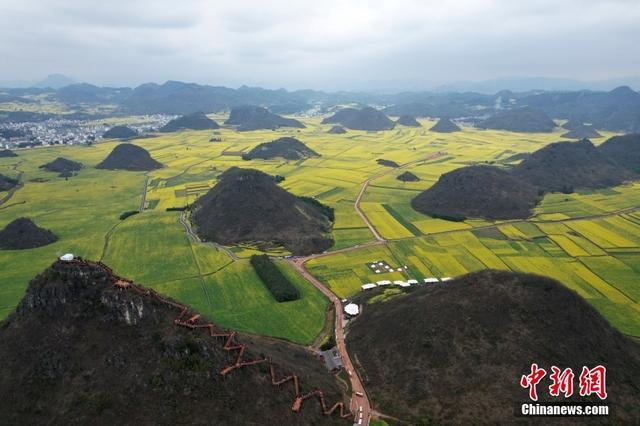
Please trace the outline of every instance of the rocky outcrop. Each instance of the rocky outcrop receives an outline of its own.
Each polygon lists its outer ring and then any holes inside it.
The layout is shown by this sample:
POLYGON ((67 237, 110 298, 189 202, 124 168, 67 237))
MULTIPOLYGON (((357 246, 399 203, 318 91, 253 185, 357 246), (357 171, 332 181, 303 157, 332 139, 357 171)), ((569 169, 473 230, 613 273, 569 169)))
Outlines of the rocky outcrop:
POLYGON ((304 349, 256 336, 248 337, 219 328, 191 312, 188 307, 117 276, 106 265, 75 259, 69 262, 56 261, 30 282, 24 297, 14 312, 0 324, 0 408, 3 424, 262 424, 265 419, 277 419, 284 424, 335 424, 340 415, 348 417, 338 384, 319 362, 304 349), (304 402, 298 395, 313 392, 304 402))

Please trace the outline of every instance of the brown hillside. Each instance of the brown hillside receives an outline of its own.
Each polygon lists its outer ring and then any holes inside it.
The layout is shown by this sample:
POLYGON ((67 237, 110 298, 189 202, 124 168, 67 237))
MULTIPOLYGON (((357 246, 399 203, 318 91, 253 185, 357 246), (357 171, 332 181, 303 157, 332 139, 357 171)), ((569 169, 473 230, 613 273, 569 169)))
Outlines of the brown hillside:
MULTIPOLYGON (((532 362, 547 370, 547 375, 538 386, 539 401, 563 401, 548 394, 550 367, 572 368, 575 375, 574 394, 568 401, 600 403, 598 396, 580 397, 578 379, 584 365, 592 368, 600 364, 607 367, 608 398, 603 403, 610 406, 610 416, 593 420, 611 424, 633 424, 640 418, 640 386, 636 380, 640 375, 640 346, 613 329, 597 311, 575 293, 550 278, 500 271, 484 271, 467 275, 450 282, 426 286, 385 302, 367 305, 349 329, 347 345, 353 359, 357 360, 374 408, 381 412, 407 421, 412 424, 503 424, 522 423, 526 420, 515 415, 521 404, 529 401, 528 391, 520 386, 521 375, 529 373, 532 362)), ((559 419, 545 418, 539 424, 554 423, 559 419)), ((585 422, 573 419, 572 424, 585 422)), ((560 419, 564 423, 570 423, 569 419, 560 419)))
POLYGON ((19 181, 17 180, 4 175, 0 174, 0 191, 8 191, 18 185, 19 181))
POLYGON ((536 151, 524 159, 513 171, 514 176, 546 191, 571 192, 575 188, 601 188, 618 185, 634 177, 631 173, 615 164, 612 160, 598 150, 589 140, 584 139, 577 142, 559 142, 550 144, 536 151))
POLYGON ((447 118, 441 118, 435 125, 430 128, 430 131, 444 133, 449 133, 456 132, 461 130, 459 126, 447 118))
POLYGON ((330 214, 319 203, 297 197, 278 186, 273 177, 257 170, 237 168, 233 167, 221 175, 219 181, 209 192, 198 199, 193 205, 191 219, 196 226, 198 235, 204 239, 224 244, 232 244, 244 242, 264 243, 283 246, 296 255, 303 255, 324 251, 333 245, 331 234, 332 221, 330 214))
POLYGON ((51 172, 58 173, 60 177, 68 177, 72 176, 82 169, 83 167, 82 163, 73 161, 62 157, 57 157, 56 159, 50 162, 43 165, 39 166, 39 168, 51 172))
POLYGON ((599 146, 598 150, 609 158, 616 162, 617 164, 638 175, 640 175, 640 134, 627 134, 629 135, 615 136, 609 139, 599 146))
POLYGON ((529 217, 540 198, 537 189, 523 181, 516 179, 507 172, 496 167, 488 166, 470 166, 457 169, 442 175, 434 185, 421 193, 412 200, 411 204, 414 209, 425 214, 452 220, 461 220, 465 218, 483 218, 492 220, 529 217))
POLYGON ((151 157, 148 151, 136 145, 130 144, 118 144, 113 150, 107 157, 107 158, 97 165, 96 168, 101 169, 139 171, 147 171, 162 168, 163 165, 151 157))
POLYGON ((321 389, 327 409, 342 398, 337 384, 321 363, 300 347, 255 337, 234 336, 214 326, 210 334, 206 321, 187 312, 181 315, 182 306, 143 288, 119 280, 120 288, 114 285, 117 278, 110 275, 108 268, 92 263, 59 261, 32 280, 22 301, 14 312, 0 325, 0 383, 2 424, 212 424, 227 425, 264 424, 265 420, 286 424, 329 424, 339 422, 340 406, 331 415, 324 415, 317 393, 303 401, 298 414, 291 411, 296 394, 293 380, 283 380, 295 373, 299 380, 301 394, 321 389), (237 364, 239 349, 225 349, 226 341, 248 345, 237 364))
POLYGON ((52 243, 58 240, 58 237, 50 231, 39 227, 29 218, 18 218, 6 225, 4 229, 0 230, 0 250, 18 250, 35 248, 44 246, 52 243))

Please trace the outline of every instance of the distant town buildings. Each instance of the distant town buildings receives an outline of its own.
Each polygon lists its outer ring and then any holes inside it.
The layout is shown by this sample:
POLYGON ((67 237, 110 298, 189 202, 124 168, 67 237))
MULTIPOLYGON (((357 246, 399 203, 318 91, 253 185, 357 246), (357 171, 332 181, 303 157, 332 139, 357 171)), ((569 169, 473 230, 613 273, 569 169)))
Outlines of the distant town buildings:
MULTIPOLYGON (((0 122, 0 147, 9 149, 22 148, 28 148, 38 146, 67 145, 89 145, 100 140, 104 132, 113 126, 98 120, 70 120, 62 118, 54 118, 43 121, 29 122, 0 122), (11 134, 11 137, 3 137, 7 134, 11 134)), ((140 135, 157 131, 175 116, 162 115, 158 114, 136 117, 137 123, 129 124, 130 128, 137 130, 140 135)))

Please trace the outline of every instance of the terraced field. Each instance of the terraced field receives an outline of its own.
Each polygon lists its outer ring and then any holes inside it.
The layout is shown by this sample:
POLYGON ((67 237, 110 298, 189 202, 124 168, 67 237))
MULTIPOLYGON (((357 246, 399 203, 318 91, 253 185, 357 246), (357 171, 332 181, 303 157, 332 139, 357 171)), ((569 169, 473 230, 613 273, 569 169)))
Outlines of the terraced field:
POLYGON ((135 141, 166 167, 150 172, 144 212, 119 221, 120 213, 139 208, 145 174, 137 172, 115 172, 93 169, 117 143, 108 141, 89 147, 45 148, 19 151, 19 158, 0 158, 0 173, 19 177, 25 185, 0 206, 0 227, 17 217, 28 216, 62 237, 55 244, 31 251, 0 251, 0 318, 9 314, 21 296, 29 279, 60 255, 68 251, 92 259, 102 259, 120 273, 191 305, 220 324, 246 331, 285 338, 300 343, 310 343, 323 326, 328 301, 284 262, 277 263, 302 291, 302 300, 278 304, 273 300, 248 264, 247 257, 254 253, 252 247, 231 247, 237 261, 219 247, 190 241, 178 219, 178 214, 165 209, 187 206, 216 183, 218 175, 231 166, 252 167, 286 178, 280 185, 296 194, 313 196, 335 209, 334 246, 330 251, 362 245, 375 239, 353 205, 364 181, 373 177, 360 206, 387 244, 361 247, 308 261, 307 268, 342 298, 356 293, 365 282, 436 276, 453 276, 484 268, 508 269, 552 275, 585 297, 624 333, 640 337, 640 214, 634 209, 640 206, 640 183, 598 191, 547 195, 531 220, 493 223, 477 220, 450 222, 427 217, 412 210, 409 201, 420 191, 432 185, 442 173, 476 162, 505 163, 514 153, 529 152, 560 139, 560 134, 521 134, 465 128, 461 133, 436 134, 426 130, 432 123, 423 119, 423 128, 403 128, 382 132, 350 131, 343 135, 327 135, 328 125, 320 125, 321 118, 304 119, 307 129, 245 132, 223 129, 217 131, 222 142, 210 142, 210 131, 184 131, 135 141), (260 143, 286 135, 298 138, 322 156, 301 161, 267 160, 243 161, 240 155, 260 143), (58 155, 86 164, 78 176, 65 180, 37 168, 58 155), (375 274, 366 264, 375 260, 408 267, 407 271, 375 274), (421 178, 419 182, 401 182, 395 177, 407 169, 421 178), (408 166, 392 170, 375 162, 379 157, 408 166), (437 159, 423 160, 436 152, 445 152, 437 159))

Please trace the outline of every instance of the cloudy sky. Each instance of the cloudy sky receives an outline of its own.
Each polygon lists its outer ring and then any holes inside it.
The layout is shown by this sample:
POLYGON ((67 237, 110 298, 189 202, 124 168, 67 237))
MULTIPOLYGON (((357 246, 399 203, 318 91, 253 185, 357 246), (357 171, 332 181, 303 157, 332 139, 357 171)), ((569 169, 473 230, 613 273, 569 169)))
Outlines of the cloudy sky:
POLYGON ((418 88, 451 81, 490 79, 509 76, 529 76, 597 80, 640 75, 640 0, 460 0, 456 1, 402 0, 377 1, 373 0, 235 0, 231 1, 193 0, 121 0, 99 1, 77 0, 0 0, 0 80, 35 80, 51 73, 62 73, 79 80, 108 85, 133 85, 150 81, 162 82, 169 79, 233 86, 244 84, 270 87, 335 89, 418 88))

